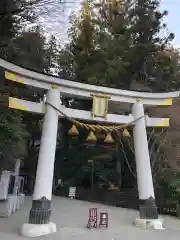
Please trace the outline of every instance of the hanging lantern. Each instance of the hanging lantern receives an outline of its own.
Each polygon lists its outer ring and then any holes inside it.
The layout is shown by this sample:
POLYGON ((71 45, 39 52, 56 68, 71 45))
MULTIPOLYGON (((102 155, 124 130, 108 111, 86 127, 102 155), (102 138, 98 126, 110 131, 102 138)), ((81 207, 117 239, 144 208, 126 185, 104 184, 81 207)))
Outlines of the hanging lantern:
POLYGON ((111 135, 111 133, 108 133, 104 141, 104 143, 106 143, 110 144, 114 143, 114 141, 111 135))
POLYGON ((126 137, 130 137, 130 135, 129 131, 125 128, 123 131, 123 136, 126 137))
POLYGON ((68 132, 68 135, 75 136, 79 134, 79 133, 75 125, 74 124, 68 132))
POLYGON ((87 141, 97 141, 97 139, 94 133, 91 131, 88 136, 87 139, 87 141))

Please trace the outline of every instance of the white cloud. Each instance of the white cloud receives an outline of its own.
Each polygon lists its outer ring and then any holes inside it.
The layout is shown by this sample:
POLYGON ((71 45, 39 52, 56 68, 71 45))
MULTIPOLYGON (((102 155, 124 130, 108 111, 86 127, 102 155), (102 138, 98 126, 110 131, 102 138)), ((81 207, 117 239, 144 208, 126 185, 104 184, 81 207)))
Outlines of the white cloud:
POLYGON ((52 1, 48 1, 48 3, 41 6, 37 9, 36 13, 40 15, 39 20, 43 27, 45 27, 46 31, 50 34, 51 34, 55 35, 60 42, 65 42, 68 40, 67 31, 69 27, 69 17, 72 12, 73 11, 78 8, 80 4, 80 0, 66 0, 62 1, 58 0, 54 0, 52 1))

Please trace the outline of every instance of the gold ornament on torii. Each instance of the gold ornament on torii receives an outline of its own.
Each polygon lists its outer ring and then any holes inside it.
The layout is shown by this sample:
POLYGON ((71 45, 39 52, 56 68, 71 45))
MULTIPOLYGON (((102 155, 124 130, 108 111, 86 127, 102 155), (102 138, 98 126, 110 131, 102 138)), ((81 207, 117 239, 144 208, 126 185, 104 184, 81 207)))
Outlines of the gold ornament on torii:
POLYGON ((108 109, 108 100, 111 98, 107 96, 102 94, 94 94, 96 95, 92 95, 93 99, 92 112, 92 118, 95 119, 96 117, 100 117, 106 119, 107 119, 108 109))

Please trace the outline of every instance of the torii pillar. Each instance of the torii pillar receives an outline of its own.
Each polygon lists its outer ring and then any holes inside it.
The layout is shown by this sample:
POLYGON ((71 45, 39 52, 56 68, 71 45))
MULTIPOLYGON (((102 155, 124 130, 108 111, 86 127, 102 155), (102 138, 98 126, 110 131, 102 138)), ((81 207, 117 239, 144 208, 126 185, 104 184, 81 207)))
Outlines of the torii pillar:
MULTIPOLYGON (((58 124, 58 112, 51 106, 47 105, 43 124, 41 142, 39 154, 37 170, 36 175, 35 187, 33 196, 32 207, 29 214, 29 222, 24 224, 21 229, 21 235, 28 237, 35 237, 52 233, 56 232, 56 224, 51 222, 50 223, 51 209, 52 189, 54 169, 54 164, 56 147, 56 143, 58 124)), ((47 101, 54 106, 59 108, 60 100, 60 92, 56 89, 50 89, 47 94, 47 101)))
POLYGON ((135 152, 136 163, 137 181, 138 186, 139 204, 139 217, 134 222, 135 225, 140 226, 145 228, 160 229, 164 229, 162 219, 158 219, 158 213, 156 204, 155 199, 153 183, 151 168, 149 153, 147 136, 146 127, 146 120, 144 116, 144 108, 142 103, 138 102, 133 105, 132 112, 133 115, 136 120, 135 125, 133 129, 134 142, 135 152))

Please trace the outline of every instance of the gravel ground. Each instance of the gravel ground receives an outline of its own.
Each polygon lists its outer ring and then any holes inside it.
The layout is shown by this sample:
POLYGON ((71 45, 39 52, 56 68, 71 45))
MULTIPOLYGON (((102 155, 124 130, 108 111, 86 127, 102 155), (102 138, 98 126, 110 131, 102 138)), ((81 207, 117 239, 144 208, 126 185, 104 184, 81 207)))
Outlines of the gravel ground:
MULTIPOLYGON (((132 225, 132 221, 138 216, 138 212, 136 211, 126 209, 107 206, 101 204, 97 204, 57 197, 53 197, 52 206, 52 221, 57 224, 57 233, 52 235, 44 236, 35 239, 42 240, 102 240, 120 240, 125 239, 130 240, 134 240, 135 238, 139 240, 143 239, 148 240, 162 240, 175 240, 175 239, 179 240, 180 234, 180 220, 173 218, 174 217, 160 216, 164 219, 165 223, 166 230, 153 230, 141 229, 132 225), (88 220, 88 209, 91 207, 97 207, 99 211, 108 212, 109 216, 109 228, 104 230, 96 229, 89 230, 85 228, 88 220)), ((0 239, 5 240, 21 240, 29 239, 19 236, 19 230, 23 223, 27 222, 28 218, 29 210, 31 206, 31 198, 26 197, 24 206, 22 206, 21 210, 12 216, 8 218, 0 218, 0 239)))

